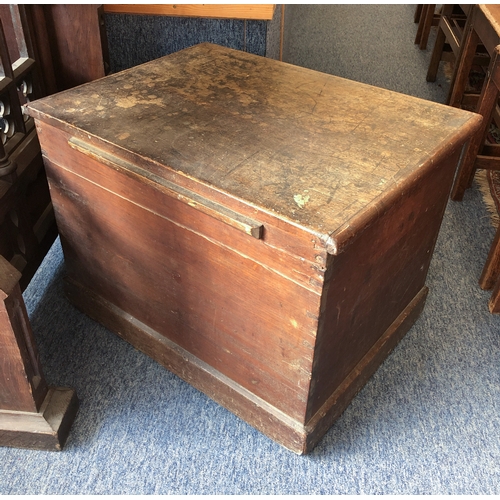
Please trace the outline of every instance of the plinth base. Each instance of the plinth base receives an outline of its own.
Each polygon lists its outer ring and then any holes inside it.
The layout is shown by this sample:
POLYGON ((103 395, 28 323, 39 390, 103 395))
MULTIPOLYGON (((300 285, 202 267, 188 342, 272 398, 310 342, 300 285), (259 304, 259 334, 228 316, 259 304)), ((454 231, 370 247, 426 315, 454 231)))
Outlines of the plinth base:
POLYGON ((67 388, 50 388, 44 401, 38 413, 33 413, 18 411, 0 410, 0 446, 4 446, 51 451, 60 451, 64 445, 77 412, 78 402, 75 391, 67 388))
POLYGON ((372 347, 314 416, 305 424, 287 415, 182 348, 167 338, 67 276, 65 282, 65 291, 70 301, 80 310, 124 339, 243 420, 284 447, 298 454, 305 454, 311 451, 349 404, 418 318, 424 306, 429 289, 424 286, 372 347))

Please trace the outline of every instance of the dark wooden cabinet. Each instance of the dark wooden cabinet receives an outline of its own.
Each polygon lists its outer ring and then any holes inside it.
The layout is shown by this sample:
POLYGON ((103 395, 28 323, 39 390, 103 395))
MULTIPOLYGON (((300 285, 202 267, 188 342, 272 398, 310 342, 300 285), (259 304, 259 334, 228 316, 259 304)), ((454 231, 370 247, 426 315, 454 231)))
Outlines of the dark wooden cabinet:
POLYGON ((1 36, 1 58, 3 77, 0 86, 0 166, 0 254, 23 274, 20 281, 22 289, 26 287, 35 271, 56 237, 57 232, 42 160, 33 120, 23 113, 21 106, 29 101, 47 95, 31 36, 29 12, 22 7, 2 5, 0 11, 5 28, 1 36))
POLYGON ((0 445, 60 450, 76 410, 76 398, 72 390, 46 387, 21 293, 26 287, 57 236, 57 229, 39 143, 33 119, 23 113, 22 106, 43 96, 105 76, 106 44, 102 22, 102 8, 96 5, 26 5, 2 4, 0 8, 0 61, 1 65, 0 94, 0 445))

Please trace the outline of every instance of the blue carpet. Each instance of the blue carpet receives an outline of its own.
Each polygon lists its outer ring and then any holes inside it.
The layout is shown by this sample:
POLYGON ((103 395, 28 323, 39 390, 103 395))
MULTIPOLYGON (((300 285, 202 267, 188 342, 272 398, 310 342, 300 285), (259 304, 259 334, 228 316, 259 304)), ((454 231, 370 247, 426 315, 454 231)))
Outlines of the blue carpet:
MULTIPOLYGON (((75 387, 82 404, 63 453, 0 448, 0 494, 500 494, 500 316, 490 315, 487 308, 488 295, 477 284, 494 232, 477 186, 467 192, 463 202, 448 205, 428 277, 430 292, 425 309, 417 322, 311 454, 300 457, 280 447, 96 323, 74 309, 63 296, 62 283, 64 264, 58 240, 25 293, 25 299, 49 384, 75 387)), ((429 88, 424 79, 430 51, 421 52, 413 44, 416 27, 413 23, 413 6, 390 6, 406 23, 399 28, 407 35, 405 51, 413 52, 413 63, 424 56, 418 77, 422 88, 429 88)), ((357 19, 366 6, 359 6, 357 19)))

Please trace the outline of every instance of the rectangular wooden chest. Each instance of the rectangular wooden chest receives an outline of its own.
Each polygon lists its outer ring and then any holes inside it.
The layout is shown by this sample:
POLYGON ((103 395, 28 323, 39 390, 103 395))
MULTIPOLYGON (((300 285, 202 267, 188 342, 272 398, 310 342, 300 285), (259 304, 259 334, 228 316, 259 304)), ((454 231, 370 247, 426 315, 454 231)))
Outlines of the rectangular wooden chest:
POLYGON ((210 44, 203 44, 30 104, 27 110, 36 120, 67 267, 67 295, 78 307, 280 444, 300 454, 310 451, 416 319, 425 304, 426 276, 462 146, 480 123, 476 114, 210 44))

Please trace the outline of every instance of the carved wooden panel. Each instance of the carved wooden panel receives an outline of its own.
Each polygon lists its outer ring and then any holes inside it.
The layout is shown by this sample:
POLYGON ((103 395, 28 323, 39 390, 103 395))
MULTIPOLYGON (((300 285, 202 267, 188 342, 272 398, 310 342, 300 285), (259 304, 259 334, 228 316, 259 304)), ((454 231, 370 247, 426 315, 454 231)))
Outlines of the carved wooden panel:
POLYGON ((30 13, 24 6, 2 5, 0 11, 1 18, 0 37, 0 241, 0 253, 17 269, 22 273, 21 288, 25 288, 55 238, 57 233, 39 145, 32 119, 23 113, 22 107, 25 103, 45 95, 44 86, 37 61, 30 30, 30 13))

